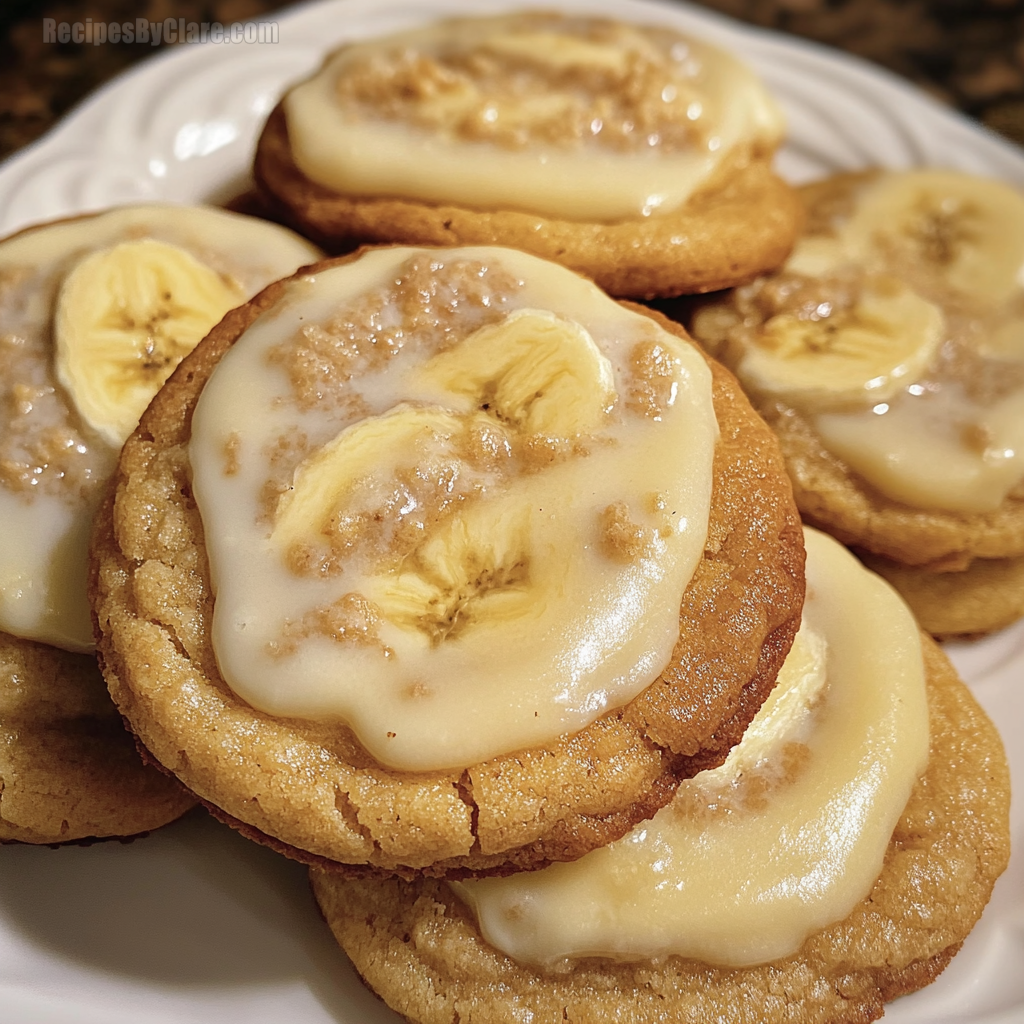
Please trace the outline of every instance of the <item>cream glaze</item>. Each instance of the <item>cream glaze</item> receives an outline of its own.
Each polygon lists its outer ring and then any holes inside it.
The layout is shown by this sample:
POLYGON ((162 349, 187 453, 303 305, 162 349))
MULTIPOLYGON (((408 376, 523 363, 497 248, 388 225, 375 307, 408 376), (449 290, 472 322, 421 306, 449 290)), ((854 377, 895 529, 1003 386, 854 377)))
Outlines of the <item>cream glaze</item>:
POLYGON ((989 404, 972 400, 958 384, 947 382, 933 391, 920 384, 900 396, 898 402, 876 404, 869 412, 817 414, 812 421, 824 445, 885 494, 913 507, 982 513, 995 510, 1024 477, 1024 390, 1016 391, 989 404), (982 439, 980 445, 965 443, 965 434, 982 439))
POLYGON ((554 968, 568 959, 593 956, 636 961, 674 954, 732 968, 766 962, 794 953, 812 932, 847 916, 873 887, 892 832, 928 757, 928 716, 918 629, 907 607, 884 581, 864 569, 837 541, 806 529, 808 591, 802 627, 774 691, 724 765, 683 782, 672 803, 620 840, 573 863, 557 864, 539 871, 451 884, 473 909, 486 940, 518 961, 554 968))
MULTIPOLYGON (((330 57, 318 74, 291 91, 284 100, 293 159, 309 179, 349 196, 393 196, 486 209, 516 209, 573 220, 610 221, 667 213, 678 208, 728 160, 741 163, 755 151, 774 148, 784 130, 779 110, 756 77, 732 56, 669 29, 627 26, 591 18, 533 14, 450 20, 412 31, 346 46, 330 57), (661 96, 665 112, 639 146, 622 152, 603 141, 610 128, 596 115, 578 133, 567 130, 511 148, 486 138, 486 120, 529 119, 514 101, 491 96, 471 79, 429 92, 420 104, 437 106, 443 129, 421 126, 369 104, 339 99, 337 82, 356 67, 419 57, 465 60, 475 54, 508 56, 512 52, 519 65, 514 73, 524 79, 531 73, 559 76, 548 89, 528 88, 517 104, 532 103, 540 120, 586 96, 583 74, 600 74, 628 61, 652 63, 664 80, 661 96), (480 138, 459 138, 453 128, 469 111, 484 122, 480 138), (691 142, 666 152, 668 135, 691 132, 691 142), (581 74, 565 84, 565 71, 576 66, 581 74), (578 146, 566 146, 566 138, 579 135, 578 146), (595 32, 603 38, 596 44, 587 37, 595 32), (604 38, 613 25, 616 39, 604 38)), ((626 92, 621 82, 609 94, 626 92)))
MULTIPOLYGON (((350 725, 374 758, 405 770, 464 766, 579 729, 648 686, 667 664, 677 637, 681 595, 702 555, 709 511, 713 451, 717 434, 708 369, 699 354, 640 314, 625 309, 565 268, 511 250, 466 248, 440 251, 404 249, 373 250, 351 263, 295 280, 280 303, 260 316, 217 366, 196 407, 190 455, 216 598, 213 637, 219 668, 233 690, 260 710, 281 716, 338 718, 350 725), (617 392, 599 421, 567 444, 583 444, 586 453, 511 478, 457 460, 449 492, 470 497, 463 511, 426 525, 424 542, 401 557, 400 571, 384 567, 390 552, 357 549, 340 566, 305 574, 289 563, 281 532, 292 538, 296 496, 339 451, 353 482, 340 500, 373 507, 370 497, 397 488, 391 471, 404 460, 417 428, 410 411, 437 424, 447 417, 488 417, 488 398, 449 390, 431 367, 460 356, 459 344, 480 325, 455 311, 452 330, 430 341, 411 333, 384 365, 335 382, 348 401, 297 402, 275 352, 298 331, 340 315, 349 333, 354 319, 342 311, 417 272, 425 260, 433 280, 448 281, 467 260, 472 281, 503 280, 481 306, 499 328, 527 310, 549 311, 597 345, 617 392), (425 583, 403 570, 430 557, 436 568, 438 545, 459 545, 448 580, 473 558, 487 566, 512 544, 523 544, 526 579, 498 584, 495 606, 456 634, 429 634, 390 610, 425 583), (629 406, 636 344, 654 343, 671 356, 671 388, 657 414, 645 415, 629 406), (269 517, 262 499, 279 439, 308 438, 286 496, 269 517), (601 550, 600 515, 619 502, 646 537, 641 550, 622 559, 601 550), (338 607, 339 600, 367 618, 308 636, 297 624, 324 621, 320 610, 338 607), (349 468, 364 458, 372 473, 349 468)), ((450 465, 458 437, 440 428, 421 442, 417 457, 450 465)), ((321 498, 311 498, 310 543, 331 530, 321 498)), ((385 537, 399 532, 411 499, 385 523, 385 537)), ((394 304, 366 320, 378 326, 394 304)), ((516 445, 526 437, 503 425, 516 445)))

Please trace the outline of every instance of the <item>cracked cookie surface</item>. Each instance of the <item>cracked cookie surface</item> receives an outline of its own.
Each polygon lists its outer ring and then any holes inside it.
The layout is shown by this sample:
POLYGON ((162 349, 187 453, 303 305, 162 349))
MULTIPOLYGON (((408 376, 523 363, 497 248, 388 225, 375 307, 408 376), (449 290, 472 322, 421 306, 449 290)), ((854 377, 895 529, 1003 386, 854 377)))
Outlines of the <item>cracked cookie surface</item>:
POLYGON ((279 299, 284 285, 275 285, 224 319, 158 396, 122 455, 115 488, 100 516, 94 543, 92 595, 101 630, 100 655, 113 698, 153 757, 241 831, 303 861, 351 871, 373 868, 408 874, 506 871, 576 857, 617 837, 669 800, 678 779, 722 761, 768 693, 798 625, 803 588, 800 528, 773 437, 752 412, 729 373, 713 365, 714 402, 720 427, 709 533, 704 556, 683 598, 678 639, 670 666, 641 696, 544 749, 521 750, 459 771, 399 772, 373 761, 346 727, 329 722, 276 718, 255 710, 231 692, 219 675, 209 635, 213 604, 201 519, 192 496, 187 455, 192 408, 218 359, 255 319, 279 299))

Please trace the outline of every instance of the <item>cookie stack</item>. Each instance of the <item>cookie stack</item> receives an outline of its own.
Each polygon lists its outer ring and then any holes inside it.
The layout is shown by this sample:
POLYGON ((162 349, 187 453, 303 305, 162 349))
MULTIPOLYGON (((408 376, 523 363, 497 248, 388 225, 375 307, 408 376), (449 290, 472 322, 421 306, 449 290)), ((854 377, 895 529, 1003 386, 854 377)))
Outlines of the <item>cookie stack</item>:
MULTIPOLYGON (((151 828, 197 801, 245 835, 307 865, 323 916, 367 983, 409 1021, 862 1021, 935 978, 976 922, 1008 857, 1008 773, 998 734, 902 599, 833 538, 801 526, 800 514, 854 548, 907 593, 925 628, 939 635, 985 632, 1021 613, 935 619, 912 592, 1020 567, 1020 418, 1018 245, 981 242, 987 226, 1024 214, 1016 194, 940 172, 846 177, 797 193, 771 171, 783 121, 758 79, 727 53, 662 26, 537 11, 453 20, 343 47, 272 112, 257 147, 255 174, 269 211, 336 255, 329 259, 281 228, 212 211, 125 209, 8 240, 10 404, 32 428, 10 430, 0 507, 13 526, 0 558, 30 558, 32 589, 3 600, 21 616, 9 689, 21 687, 28 662, 56 644, 91 666, 92 627, 108 692, 93 702, 122 750, 137 743, 150 768, 130 760, 148 817, 55 829, 21 819, 0 837, 46 841, 151 828), (94 517, 87 596, 42 584, 94 517), (694 334, 639 301, 729 289, 698 311, 694 334), (944 458, 963 478, 943 482, 921 455, 922 436, 941 422, 944 458), (45 500, 54 503, 52 544, 27 543, 45 500), (932 418, 922 427, 909 410, 919 398, 932 418)), ((35 702, 84 708, 86 684, 70 679, 59 697, 32 681, 35 702)), ((2 763, 4 828, 18 779, 2 763)), ((19 758, 46 761, 18 724, 19 758)), ((94 799, 93 769, 64 775, 94 799)), ((85 591, 84 543, 70 579, 85 591)))
MULTIPOLYGON (((769 170, 782 125, 761 85, 729 56, 671 31, 581 16, 532 13, 456 21, 343 48, 273 112, 257 148, 256 177, 275 213, 335 252, 373 243, 279 281, 224 317, 156 396, 124 449, 93 540, 92 597, 109 691, 147 752, 227 823, 312 868, 314 890, 330 926, 366 981, 410 1021, 747 1019, 855 1021, 879 1016, 883 1001, 925 985, 945 966, 979 915, 1007 858, 1007 770, 997 734, 901 600, 832 539, 809 532, 806 605, 803 536, 780 444, 729 374, 695 347, 679 325, 628 301, 736 286, 776 269, 792 248, 804 214, 796 195, 769 170)), ((886 281, 865 294, 914 328, 908 349, 936 351, 936 318, 886 281)))

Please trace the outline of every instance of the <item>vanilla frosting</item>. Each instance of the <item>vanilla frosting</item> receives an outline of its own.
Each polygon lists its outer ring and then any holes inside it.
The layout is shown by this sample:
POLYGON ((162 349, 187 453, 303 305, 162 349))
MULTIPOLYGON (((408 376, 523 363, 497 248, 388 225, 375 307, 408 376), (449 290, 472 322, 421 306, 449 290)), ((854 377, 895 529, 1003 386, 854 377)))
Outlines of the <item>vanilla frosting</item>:
POLYGON ((289 92, 284 102, 293 161, 308 178, 345 195, 398 197, 484 209, 516 209, 569 220, 611 221, 670 212, 678 208, 727 161, 740 165, 755 152, 775 148, 782 136, 782 117, 757 78, 732 56, 668 28, 633 26, 597 18, 529 12, 491 17, 454 19, 340 48, 314 77, 289 92))
POLYGON ((268 714, 344 721, 378 761, 406 770, 462 767, 579 729, 648 686, 667 665, 676 641, 681 596, 704 551, 717 427, 707 366, 697 352, 641 314, 626 309, 568 270, 512 250, 473 248, 440 251, 392 248, 292 281, 276 306, 260 315, 216 367, 195 408, 190 455, 215 594, 213 641, 220 671, 235 693, 268 714), (301 354, 324 337, 333 339, 323 352, 363 353, 332 382, 304 375, 321 360, 301 354), (420 314, 418 301, 433 289, 456 296, 440 313, 420 314), (288 474, 268 503, 268 477, 284 459, 288 474), (466 293, 484 287, 473 309, 466 293))

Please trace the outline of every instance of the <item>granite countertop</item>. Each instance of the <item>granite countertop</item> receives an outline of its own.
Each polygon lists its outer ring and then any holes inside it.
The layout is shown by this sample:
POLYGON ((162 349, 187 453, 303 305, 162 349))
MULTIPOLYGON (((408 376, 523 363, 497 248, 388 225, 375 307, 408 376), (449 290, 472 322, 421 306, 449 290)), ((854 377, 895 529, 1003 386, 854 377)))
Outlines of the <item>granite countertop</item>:
MULTIPOLYGON (((703 5, 760 26, 786 31, 842 49, 889 68, 1009 138, 1024 144, 1024 0, 704 0, 703 5)), ((115 74, 156 51, 149 45, 119 43, 100 45, 44 42, 42 20, 107 22, 182 17, 189 21, 226 23, 263 16, 291 5, 280 0, 77 0, 3 0, 0 19, 0 159, 43 134, 70 108, 115 74)))

